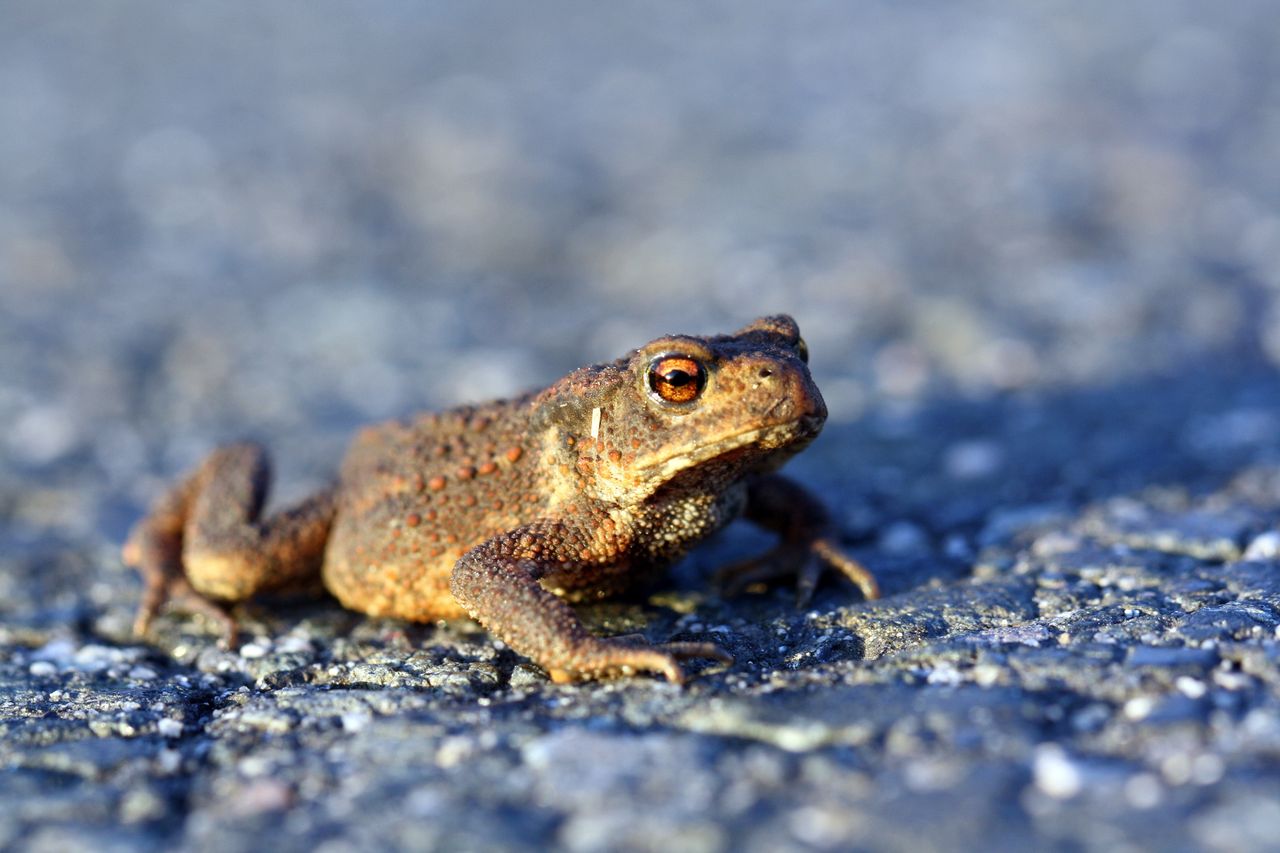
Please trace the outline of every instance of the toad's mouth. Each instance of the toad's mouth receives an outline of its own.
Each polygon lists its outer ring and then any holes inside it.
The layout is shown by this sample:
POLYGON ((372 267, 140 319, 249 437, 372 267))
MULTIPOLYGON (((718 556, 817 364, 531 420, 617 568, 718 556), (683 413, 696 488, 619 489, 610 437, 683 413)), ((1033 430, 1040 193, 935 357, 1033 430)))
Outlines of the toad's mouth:
POLYGON ((643 482, 663 482, 686 470, 717 460, 729 461, 734 457, 760 456, 760 468, 764 470, 776 469, 793 455, 803 449, 815 438, 822 428, 825 418, 817 415, 806 415, 786 423, 744 430, 707 441, 689 451, 651 460, 640 460, 637 466, 643 482), (756 452, 746 454, 748 447, 756 452))

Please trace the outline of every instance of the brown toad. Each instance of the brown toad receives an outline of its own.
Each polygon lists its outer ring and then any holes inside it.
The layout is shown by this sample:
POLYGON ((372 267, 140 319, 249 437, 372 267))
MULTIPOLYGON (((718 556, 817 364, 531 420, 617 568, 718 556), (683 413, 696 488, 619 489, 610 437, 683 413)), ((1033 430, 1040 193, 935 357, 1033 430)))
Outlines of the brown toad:
POLYGON ((853 578, 868 599, 878 595, 873 577, 838 549, 833 528, 820 504, 801 487, 773 472, 820 433, 826 406, 808 371, 806 346, 790 316, 761 318, 731 336, 659 338, 615 362, 578 369, 540 393, 366 428, 356 437, 335 484, 290 509, 260 519, 270 477, 266 454, 254 444, 223 447, 168 492, 133 530, 123 551, 126 562, 139 568, 147 585, 134 629, 143 634, 160 606, 170 600, 218 618, 231 634, 235 624, 216 602, 240 602, 260 592, 311 586, 317 577, 345 606, 373 615, 425 621, 469 615, 559 681, 644 670, 681 682, 680 659, 729 657, 707 642, 651 645, 632 638, 602 638, 589 634, 568 604, 617 592, 650 568, 671 563, 698 541, 739 515, 780 534, 777 548, 726 573, 736 586, 796 573, 801 603, 807 600, 825 563, 853 578))

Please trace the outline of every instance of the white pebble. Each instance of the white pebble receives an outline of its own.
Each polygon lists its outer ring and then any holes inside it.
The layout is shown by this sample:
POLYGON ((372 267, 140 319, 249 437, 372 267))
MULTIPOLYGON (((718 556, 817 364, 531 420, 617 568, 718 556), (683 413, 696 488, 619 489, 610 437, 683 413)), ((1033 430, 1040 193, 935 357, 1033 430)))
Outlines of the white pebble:
POLYGON ((157 731, 162 737, 169 738, 175 738, 180 736, 183 731, 183 727, 181 723, 175 720, 168 718, 162 718, 157 723, 157 731))
POLYGON ((31 664, 29 668, 30 674, 35 677, 51 677, 57 675, 58 669, 56 665, 47 661, 36 661, 31 664))
POLYGON ((1226 770, 1223 760, 1217 755, 1206 753, 1197 756, 1191 763, 1191 780, 1196 784, 1205 786, 1214 784, 1220 780, 1226 770))
POLYGON ((313 646, 310 640, 303 637, 293 636, 286 636, 275 645, 278 651, 286 653, 309 653, 313 651, 313 646))
POLYGON ((1002 673, 1000 667, 992 664, 984 663, 976 665, 973 669, 973 676, 975 683, 982 687, 990 687, 998 682, 1002 673))
POLYGON ((157 756, 159 768, 163 773, 170 774, 177 772, 181 766, 182 758, 181 754, 177 750, 167 749, 161 749, 157 756))
POLYGON ((59 405, 34 406, 21 413, 5 432, 11 452, 20 458, 37 464, 48 463, 62 456, 73 448, 78 438, 76 420, 70 411, 59 405))
POLYGON ((1207 691, 1207 686, 1204 682, 1189 676, 1179 676, 1175 681, 1176 688, 1185 696, 1192 699, 1198 699, 1204 696, 1207 691))
POLYGON ((349 712, 341 715, 341 721, 344 731, 351 732, 359 732, 368 726, 372 720, 372 715, 368 712, 349 712))
POLYGON ((78 650, 74 656, 74 664, 77 670, 84 672, 96 673, 106 670, 113 664, 124 662, 124 656, 119 650, 111 649, 95 644, 89 644, 78 650))
POLYGON ((240 648, 240 656, 247 659, 256 659, 264 657, 268 651, 266 647, 257 643, 247 643, 240 648))
POLYGON ((1139 696, 1131 699, 1126 702, 1123 707, 1123 713, 1126 718, 1133 721, 1139 721, 1145 719, 1151 713, 1155 706, 1155 702, 1151 697, 1145 696, 1139 696))
POLYGON ((1171 754, 1161 762, 1161 772, 1168 784, 1173 785, 1181 785, 1190 782, 1192 758, 1188 753, 1179 751, 1171 754))
POLYGON ((1059 746, 1050 743, 1037 749, 1034 760, 1033 773, 1036 786, 1045 794, 1056 799, 1067 799, 1076 795, 1082 787, 1082 779, 1079 769, 1059 746))
POLYGON ((1072 534, 1060 531, 1050 531, 1036 539, 1032 545, 1032 552, 1035 556, 1043 558, 1056 556, 1078 550, 1082 545, 1082 541, 1079 537, 1072 534))
POLYGON ((128 677, 133 679, 146 681, 155 679, 157 675, 156 671, 146 666, 135 666, 129 670, 128 677))
POLYGON ((1214 682, 1217 686, 1230 691, 1241 690, 1247 688, 1251 685, 1251 678, 1245 673, 1220 670, 1214 670, 1212 677, 1214 682))
POLYGON ((1137 773, 1125 783, 1124 790, 1126 798, 1131 806, 1137 809, 1149 809, 1158 805, 1162 797, 1163 791, 1159 780, 1153 773, 1137 773))
POLYGON ((1244 553, 1244 560, 1272 560, 1280 558, 1280 531, 1268 531, 1254 538, 1247 547, 1244 553))
POLYGON ((942 662, 928 672, 926 679, 929 684, 951 686, 958 685, 963 681, 963 677, 956 667, 948 662, 942 662))
POLYGON ((69 664, 77 651, 77 646, 68 639, 54 639, 34 651, 32 655, 35 659, 64 664, 69 664))

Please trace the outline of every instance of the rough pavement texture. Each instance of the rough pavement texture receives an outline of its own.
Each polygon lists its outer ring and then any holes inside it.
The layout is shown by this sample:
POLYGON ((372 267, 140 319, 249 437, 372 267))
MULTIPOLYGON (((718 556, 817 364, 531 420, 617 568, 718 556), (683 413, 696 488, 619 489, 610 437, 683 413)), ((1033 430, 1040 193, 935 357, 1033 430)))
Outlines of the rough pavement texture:
POLYGON ((1280 805, 1280 185, 1280 18, 1269 3, 1138 3, 712 4, 656 10, 648 4, 195 6, 6 3, 0 18, 0 553, 0 847, 20 849, 649 849, 1261 849, 1277 845, 1280 805), (739 662, 705 669, 683 691, 651 678, 561 687, 465 622, 426 627, 360 618, 325 599, 243 607, 247 644, 223 651, 200 619, 163 618, 151 645, 128 635, 139 583, 117 560, 122 535, 162 484, 219 442, 252 435, 274 447, 285 500, 325 480, 355 424, 430 406, 512 392, 666 331, 716 332, 777 309, 798 316, 834 416, 821 440, 791 467, 836 507, 851 548, 882 577, 886 598, 870 605, 834 581, 799 613, 785 588, 725 601, 706 583, 711 570, 769 541, 734 528, 648 594, 583 610, 596 630, 723 643, 739 662))

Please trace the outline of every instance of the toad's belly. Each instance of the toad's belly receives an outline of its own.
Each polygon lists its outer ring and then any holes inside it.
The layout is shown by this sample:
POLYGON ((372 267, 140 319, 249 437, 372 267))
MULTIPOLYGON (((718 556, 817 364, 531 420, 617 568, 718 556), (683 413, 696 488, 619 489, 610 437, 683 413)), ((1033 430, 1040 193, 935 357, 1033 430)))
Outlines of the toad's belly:
MULTIPOLYGON (((347 608, 372 615, 426 622, 468 616, 451 594, 450 581, 455 564, 467 551, 494 536, 519 527, 518 523, 503 525, 497 520, 467 538, 429 524, 419 511, 388 511, 382 508, 363 515, 339 512, 331 531, 322 571, 325 587, 347 608)), ((572 602, 594 601, 618 593, 670 562, 669 554, 656 559, 650 553, 629 553, 623 550, 614 561, 551 567, 541 579, 543 587, 572 602)))
POLYGON ((449 583, 454 563, 476 542, 444 541, 450 535, 431 530, 420 531, 404 523, 415 520, 411 513, 391 523, 384 519, 338 515, 326 551, 323 569, 323 584, 345 607, 372 615, 423 621, 454 618, 467 615, 450 593, 449 583))
POLYGON ((355 438, 342 467, 339 504, 326 549, 323 571, 324 585, 348 608, 374 615, 428 621, 465 615, 448 588, 454 565, 471 548, 538 515, 545 502, 529 468, 535 455, 522 449, 518 436, 500 426, 522 403, 513 402, 420 417, 408 423, 387 423, 365 428, 355 438))

